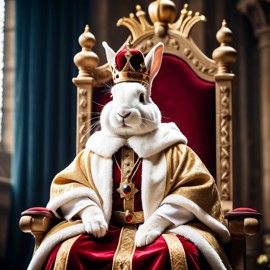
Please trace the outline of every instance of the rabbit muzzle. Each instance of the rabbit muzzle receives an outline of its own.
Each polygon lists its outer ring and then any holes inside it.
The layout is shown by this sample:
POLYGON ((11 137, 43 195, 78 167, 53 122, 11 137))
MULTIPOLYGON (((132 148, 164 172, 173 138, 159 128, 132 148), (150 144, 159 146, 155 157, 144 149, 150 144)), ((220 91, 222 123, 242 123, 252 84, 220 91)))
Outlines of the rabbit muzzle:
POLYGON ((140 115, 138 111, 135 110, 137 109, 132 109, 124 107, 119 110, 118 109, 115 113, 115 119, 118 123, 119 127, 124 127, 122 128, 129 127, 137 127, 135 126, 141 123, 140 115))
POLYGON ((122 106, 119 110, 118 109, 116 113, 123 119, 123 120, 131 115, 131 111, 129 107, 127 106, 122 106))

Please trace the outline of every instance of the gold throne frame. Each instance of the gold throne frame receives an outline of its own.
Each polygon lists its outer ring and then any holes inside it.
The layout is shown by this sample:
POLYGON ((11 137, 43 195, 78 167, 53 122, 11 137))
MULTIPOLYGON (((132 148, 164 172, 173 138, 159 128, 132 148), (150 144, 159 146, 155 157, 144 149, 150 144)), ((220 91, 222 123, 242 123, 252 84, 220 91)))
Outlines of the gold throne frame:
MULTIPOLYGON (((215 83, 216 89, 216 163, 217 171, 216 180, 220 193, 224 211, 226 212, 232 210, 233 206, 233 190, 232 179, 233 175, 232 138, 232 105, 231 94, 233 85, 234 75, 231 71, 231 66, 236 60, 236 50, 230 46, 232 33, 224 20, 220 29, 217 33, 217 39, 220 45, 213 53, 213 59, 208 58, 197 46, 194 42, 190 34, 192 29, 195 24, 201 21, 206 21, 205 16, 195 13, 188 9, 188 5, 186 3, 180 13, 178 20, 174 22, 175 14, 174 3, 166 1, 163 6, 163 1, 155 1, 149 5, 149 15, 152 20, 153 24, 149 24, 146 18, 145 13, 138 4, 136 7, 136 15, 131 13, 128 18, 123 18, 118 21, 117 26, 125 26, 130 30, 131 34, 127 41, 132 41, 133 47, 141 50, 143 54, 147 54, 150 49, 159 41, 163 42, 164 46, 164 53, 176 56, 184 60, 192 69, 197 76, 206 81, 215 83)), ((99 57, 91 50, 95 43, 95 38, 88 27, 87 25, 84 32, 78 40, 83 50, 74 56, 74 61, 79 70, 78 76, 72 80, 77 87, 77 142, 76 147, 78 153, 82 150, 89 136, 88 132, 91 126, 90 118, 92 110, 92 94, 93 88, 98 86, 111 80, 111 71, 109 65, 98 66, 99 57)))

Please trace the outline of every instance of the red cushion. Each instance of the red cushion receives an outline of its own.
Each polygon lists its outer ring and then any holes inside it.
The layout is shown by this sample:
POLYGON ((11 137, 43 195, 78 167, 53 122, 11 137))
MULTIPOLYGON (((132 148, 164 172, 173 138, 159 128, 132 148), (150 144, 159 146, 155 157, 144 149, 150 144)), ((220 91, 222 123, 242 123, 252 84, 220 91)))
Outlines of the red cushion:
POLYGON ((257 212, 257 211, 251 208, 241 207, 243 208, 236 208, 231 211, 232 212, 257 212))
POLYGON ((229 220, 235 219, 239 220, 244 220, 246 218, 254 218, 258 219, 258 220, 262 218, 262 214, 257 212, 257 211, 251 208, 242 207, 240 208, 236 208, 232 210, 229 212, 225 213, 225 218, 229 220))
POLYGON ((34 216, 45 216, 53 218, 55 218, 55 217, 54 213, 50 210, 46 208, 42 207, 34 207, 30 208, 26 210, 21 213, 21 216, 27 216, 25 215, 34 216))
POLYGON ((33 207, 26 210, 29 211, 42 211, 50 213, 52 213, 52 211, 44 207, 33 207))

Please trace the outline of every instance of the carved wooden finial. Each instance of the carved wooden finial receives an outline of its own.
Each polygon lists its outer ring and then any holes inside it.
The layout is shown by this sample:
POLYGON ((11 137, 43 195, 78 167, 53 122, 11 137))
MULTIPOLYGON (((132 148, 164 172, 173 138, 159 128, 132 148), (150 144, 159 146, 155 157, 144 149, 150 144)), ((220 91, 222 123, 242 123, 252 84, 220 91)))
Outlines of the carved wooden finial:
POLYGON ((217 31, 216 37, 218 41, 221 45, 221 46, 228 45, 231 43, 232 39, 232 34, 231 30, 227 27, 227 23, 224 19, 222 22, 222 25, 218 32, 217 31))
POLYGON ((85 30, 80 36, 79 39, 79 43, 82 48, 80 52, 75 55, 74 60, 75 65, 78 67, 79 71, 78 77, 87 77, 92 76, 92 74, 93 70, 97 67, 99 63, 99 59, 97 55, 92 51, 92 49, 96 42, 94 35, 90 32, 90 29, 88 25, 86 25, 85 30))
POLYGON ((175 5, 172 1, 168 0, 158 0, 153 2, 149 5, 149 10, 148 8, 150 18, 153 23, 155 27, 155 31, 156 35, 160 36, 164 36, 166 33, 166 31, 168 24, 172 24, 175 20, 176 16, 176 9, 175 5))
POLYGON ((150 18, 154 25, 157 21, 160 24, 166 24, 173 23, 176 17, 176 9, 175 5, 172 1, 168 0, 156 0, 158 1, 153 1, 149 6, 148 10, 150 18))
POLYGON ((217 73, 220 74, 227 73, 231 73, 231 68, 232 64, 236 61, 237 54, 235 49, 234 48, 230 46, 230 44, 232 40, 232 34, 231 30, 227 27, 227 24, 225 20, 223 20, 221 28, 218 31, 216 35, 217 40, 220 44, 220 46, 214 50, 212 55, 213 59, 217 62, 218 68, 217 73))

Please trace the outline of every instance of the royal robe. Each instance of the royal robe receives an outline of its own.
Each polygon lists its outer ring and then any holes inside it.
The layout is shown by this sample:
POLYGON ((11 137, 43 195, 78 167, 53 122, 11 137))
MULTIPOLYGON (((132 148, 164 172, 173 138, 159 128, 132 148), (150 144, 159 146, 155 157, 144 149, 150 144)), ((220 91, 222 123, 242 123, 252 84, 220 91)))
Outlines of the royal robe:
POLYGON ((222 246, 230 240, 229 232, 224 224, 218 191, 214 180, 200 159, 186 144, 186 139, 173 123, 159 125, 158 129, 143 136, 134 136, 126 139, 110 135, 102 131, 97 132, 91 136, 84 151, 80 152, 71 164, 54 178, 51 187, 51 196, 47 208, 62 218, 64 209, 66 220, 55 226, 46 236, 29 265, 29 269, 42 269, 48 259, 50 265, 56 269, 64 269, 77 258, 72 257, 72 245, 76 244, 83 253, 79 256, 84 262, 91 252, 90 269, 97 269, 94 263, 109 261, 99 269, 186 269, 192 264, 192 254, 184 254, 190 244, 192 252, 197 250, 199 255, 204 257, 212 269, 231 269, 222 246), (115 191, 119 188, 114 180, 113 159, 114 154, 126 144, 141 160, 141 175, 137 178, 142 179, 135 183, 137 189, 132 208, 129 212, 131 220, 127 219, 125 212, 115 201, 115 197, 120 195, 115 191), (97 239, 90 235, 85 234, 84 226, 75 214, 83 207, 78 198, 85 198, 102 209, 106 221, 110 224, 108 233, 103 238, 97 239), (134 239, 137 229, 141 222, 147 221, 153 213, 160 215, 173 221, 173 225, 152 244, 142 248, 135 248, 134 239), (193 218, 189 220, 185 219, 185 213, 190 213, 193 218), (149 254, 149 260, 145 254, 149 254))

